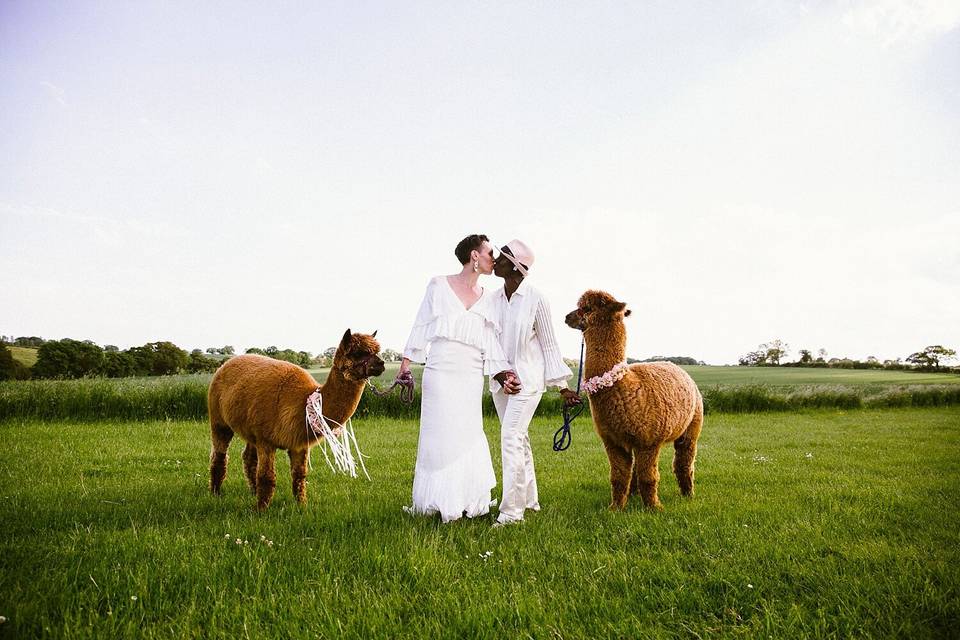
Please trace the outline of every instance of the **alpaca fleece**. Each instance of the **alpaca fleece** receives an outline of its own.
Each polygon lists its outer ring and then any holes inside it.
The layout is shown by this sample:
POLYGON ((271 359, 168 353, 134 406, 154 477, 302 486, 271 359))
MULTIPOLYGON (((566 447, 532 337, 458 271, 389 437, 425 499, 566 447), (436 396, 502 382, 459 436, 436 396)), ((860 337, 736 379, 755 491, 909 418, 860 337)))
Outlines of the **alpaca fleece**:
MULTIPOLYGON (((662 509, 658 494, 659 475, 658 462, 661 446, 672 441, 675 449, 673 467, 682 495, 692 497, 694 490, 694 469, 697 443, 703 423, 703 400, 696 383, 683 369, 669 362, 631 364, 623 378, 611 387, 602 389, 588 398, 596 430, 602 441, 609 459, 612 500, 610 506, 612 510, 624 509, 630 495, 640 495, 646 507, 662 509)), ((589 290, 580 297, 577 308, 566 316, 566 325, 583 331, 586 347, 584 374, 586 378, 602 375, 625 359, 626 331, 623 318, 630 314, 625 304, 604 291, 589 290)))
MULTIPOLYGON (((208 391, 208 406, 212 443, 210 477, 210 490, 219 496, 226 473, 228 459, 227 450, 235 433, 247 442, 242 455, 245 476, 251 491, 257 496, 257 510, 264 510, 272 499, 276 485, 275 454, 277 449, 286 450, 290 459, 293 494, 299 503, 306 503, 307 459, 310 449, 322 439, 306 427, 306 400, 319 387, 313 377, 297 365, 258 355, 241 355, 229 359, 215 373, 208 391)), ((377 355, 380 347, 373 335, 353 334, 348 328, 338 348, 326 384, 320 386, 325 417, 344 424, 356 411, 368 377, 380 375, 384 370, 384 363, 377 355)))

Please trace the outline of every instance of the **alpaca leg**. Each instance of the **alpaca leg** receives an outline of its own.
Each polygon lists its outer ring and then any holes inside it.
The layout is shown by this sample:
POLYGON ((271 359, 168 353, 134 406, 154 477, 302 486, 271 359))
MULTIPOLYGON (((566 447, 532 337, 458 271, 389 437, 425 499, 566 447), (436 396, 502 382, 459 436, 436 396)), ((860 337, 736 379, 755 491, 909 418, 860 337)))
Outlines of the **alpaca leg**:
POLYGON ((674 442, 675 453, 673 463, 673 470, 679 485, 681 495, 691 498, 694 494, 694 472, 698 438, 701 430, 703 418, 702 407, 699 407, 693 419, 684 434, 674 442))
POLYGON ((218 424, 211 424, 211 431, 212 447, 210 459, 210 489, 213 494, 220 495, 222 484, 225 478, 227 467, 229 445, 234 435, 233 430, 224 425, 218 424))
POLYGON ((258 445, 257 450, 258 463, 257 472, 257 511, 265 510, 271 502, 275 489, 276 484, 275 465, 275 448, 263 445, 258 445))
POLYGON ((290 461, 291 470, 293 495, 299 504, 305 504, 307 499, 306 492, 307 458, 308 450, 291 451, 288 454, 290 461))
POLYGON ((660 445, 645 449, 638 449, 634 451, 634 479, 636 492, 640 495, 646 507, 657 510, 663 509, 658 497, 659 470, 658 465, 660 445))
POLYGON ((244 474, 251 492, 256 496, 258 458, 256 446, 248 442, 243 451, 244 474))
POLYGON ((612 500, 609 506, 609 510, 622 510, 626 506, 631 479, 631 467, 632 459, 630 451, 613 444, 604 442, 610 465, 610 476, 612 500))

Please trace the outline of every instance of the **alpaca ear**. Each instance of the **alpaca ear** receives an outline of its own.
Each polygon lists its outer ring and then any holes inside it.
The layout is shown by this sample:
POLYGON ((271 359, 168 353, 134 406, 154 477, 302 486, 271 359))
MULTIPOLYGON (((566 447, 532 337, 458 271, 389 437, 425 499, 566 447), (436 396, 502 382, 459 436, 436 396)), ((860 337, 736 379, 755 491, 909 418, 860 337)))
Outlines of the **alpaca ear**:
POLYGON ((376 337, 378 330, 375 330, 371 335, 371 337, 376 337))
MULTIPOLYGON (((617 312, 623 311, 627 308, 625 307, 627 306, 625 302, 616 302, 613 306, 614 311, 617 312)), ((625 315, 629 315, 626 312, 625 315)))
POLYGON ((344 334, 342 338, 341 343, 342 345, 346 345, 350 340, 352 336, 351 330, 348 328, 344 334))

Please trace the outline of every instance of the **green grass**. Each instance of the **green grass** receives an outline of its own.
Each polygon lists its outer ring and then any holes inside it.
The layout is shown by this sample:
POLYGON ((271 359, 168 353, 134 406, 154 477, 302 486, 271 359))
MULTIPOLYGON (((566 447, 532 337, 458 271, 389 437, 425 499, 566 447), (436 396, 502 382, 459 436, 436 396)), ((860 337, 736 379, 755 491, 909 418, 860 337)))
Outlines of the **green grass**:
MULTIPOLYGON (((154 419, 203 419, 206 414, 206 392, 212 374, 115 379, 95 378, 75 380, 37 380, 0 382, 0 419, 27 417, 79 421, 111 419, 147 420, 154 419)), ((800 379, 793 385, 781 384, 784 379, 772 374, 770 378, 779 384, 751 384, 753 372, 734 370, 726 375, 731 384, 707 385, 701 371, 694 367, 693 375, 701 377, 700 388, 703 394, 707 413, 786 411, 814 408, 914 407, 960 405, 960 377, 953 376, 930 378, 924 374, 904 374, 918 378, 917 384, 887 384, 861 381, 873 379, 870 375, 885 372, 859 372, 860 384, 802 384, 800 379), (950 380, 953 384, 933 384, 937 381, 950 380)), ((419 414, 419 391, 414 405, 403 405, 397 392, 381 398, 366 390, 356 414, 360 417, 416 418, 419 414)), ((561 414, 561 398, 555 391, 545 394, 538 408, 538 416, 553 416, 561 414)), ((397 365, 393 365, 375 382, 382 389, 388 388, 395 375, 397 365)), ((484 397, 484 409, 487 416, 496 415, 489 393, 484 397)), ((326 379, 327 370, 316 370, 311 373, 320 382, 326 379)), ((423 368, 416 367, 414 374, 420 380, 423 368)), ((780 373, 774 369, 757 369, 764 372, 780 373)))
MULTIPOLYGON (((607 463, 587 418, 576 423, 572 449, 558 454, 548 448, 557 420, 536 419, 531 431, 544 510, 521 525, 494 530, 487 519, 445 525, 400 513, 409 498, 417 437, 415 421, 357 420, 356 426, 373 482, 331 476, 316 451, 305 509, 292 502, 286 457, 278 459, 278 494, 266 514, 255 515, 238 466, 240 443, 234 443, 224 498, 207 494, 208 427, 193 421, 71 423, 10 420, 0 423, 0 559, 0 637, 276 638, 285 637, 621 637, 954 638, 960 618, 960 409, 938 409, 711 416, 706 422, 698 460, 696 499, 682 500, 669 471, 669 451, 661 459, 663 513, 649 513, 632 503, 625 513, 608 513, 607 463)), ((486 422, 490 443, 498 442, 495 422, 486 422)))
POLYGON ((11 346, 6 347, 9 349, 13 358, 22 364, 27 367, 31 367, 36 363, 38 350, 37 348, 11 346))
POLYGON ((775 367, 705 366, 682 366, 701 387, 716 385, 733 386, 756 385, 785 386, 808 385, 835 385, 854 386, 877 385, 956 384, 960 384, 960 375, 952 373, 927 373, 904 371, 864 370, 812 368, 775 367))

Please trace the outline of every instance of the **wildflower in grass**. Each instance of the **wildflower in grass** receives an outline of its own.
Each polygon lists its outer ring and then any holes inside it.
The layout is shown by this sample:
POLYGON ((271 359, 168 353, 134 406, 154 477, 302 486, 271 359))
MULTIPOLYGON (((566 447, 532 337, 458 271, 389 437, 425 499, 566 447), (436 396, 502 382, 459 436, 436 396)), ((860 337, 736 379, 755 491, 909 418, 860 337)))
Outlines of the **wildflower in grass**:
POLYGON ((236 538, 235 541, 236 544, 238 545, 242 545, 243 541, 240 538, 236 538))
POLYGON ((8 619, 4 616, 0 616, 0 624, 4 624, 7 620, 8 619))
POLYGON ((226 533, 224 537, 226 539, 227 539, 231 538, 231 534, 227 533, 226 533))
POLYGON ((137 601, 138 599, 139 598, 135 595, 133 595, 129 598, 133 601, 137 601))
POLYGON ((750 583, 748 583, 747 586, 748 588, 752 589, 755 587, 750 583))
POLYGON ((813 458, 813 454, 808 452, 808 453, 805 454, 805 458, 807 459, 811 459, 813 458))

